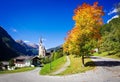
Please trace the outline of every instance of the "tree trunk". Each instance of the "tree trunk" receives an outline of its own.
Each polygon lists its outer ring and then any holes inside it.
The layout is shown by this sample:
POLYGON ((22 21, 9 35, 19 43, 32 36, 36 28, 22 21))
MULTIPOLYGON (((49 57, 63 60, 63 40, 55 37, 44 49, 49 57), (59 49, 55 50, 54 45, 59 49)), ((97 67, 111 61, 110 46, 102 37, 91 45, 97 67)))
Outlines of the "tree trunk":
POLYGON ((84 55, 82 55, 82 67, 84 67, 84 55))

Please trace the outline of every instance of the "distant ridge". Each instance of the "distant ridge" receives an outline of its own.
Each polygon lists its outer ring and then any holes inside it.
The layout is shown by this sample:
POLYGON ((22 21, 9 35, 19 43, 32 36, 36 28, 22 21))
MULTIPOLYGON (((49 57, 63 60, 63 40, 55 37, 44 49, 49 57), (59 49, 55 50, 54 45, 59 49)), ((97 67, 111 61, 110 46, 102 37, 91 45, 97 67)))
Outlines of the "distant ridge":
POLYGON ((17 43, 24 47, 25 47, 25 48, 27 52, 26 54, 31 56, 32 55, 38 55, 38 50, 39 46, 36 44, 34 43, 33 45, 32 43, 28 44, 21 40, 16 40, 17 43))
POLYGON ((62 45, 59 45, 59 46, 47 49, 47 52, 49 52, 53 50, 53 51, 57 51, 57 50, 62 48, 62 45))

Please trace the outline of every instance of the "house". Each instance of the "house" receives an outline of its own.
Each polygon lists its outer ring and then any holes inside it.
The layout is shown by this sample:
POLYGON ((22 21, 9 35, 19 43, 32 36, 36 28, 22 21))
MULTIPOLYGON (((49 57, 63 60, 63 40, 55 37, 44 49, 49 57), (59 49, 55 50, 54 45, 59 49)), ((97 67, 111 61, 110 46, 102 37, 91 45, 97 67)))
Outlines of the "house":
POLYGON ((9 62, 5 61, 2 61, 0 64, 0 70, 6 70, 9 65, 9 62))
POLYGON ((94 51, 97 52, 99 51, 98 48, 95 48, 94 51))
POLYGON ((31 64, 35 66, 41 66, 41 62, 39 61, 41 60, 38 56, 34 56, 31 60, 31 64))
POLYGON ((41 66, 40 58, 37 56, 19 56, 15 58, 14 57, 14 61, 15 67, 20 67, 33 66, 41 66))
POLYGON ((15 67, 20 67, 31 66, 31 62, 32 56, 19 56, 15 58, 14 57, 14 61, 15 67))

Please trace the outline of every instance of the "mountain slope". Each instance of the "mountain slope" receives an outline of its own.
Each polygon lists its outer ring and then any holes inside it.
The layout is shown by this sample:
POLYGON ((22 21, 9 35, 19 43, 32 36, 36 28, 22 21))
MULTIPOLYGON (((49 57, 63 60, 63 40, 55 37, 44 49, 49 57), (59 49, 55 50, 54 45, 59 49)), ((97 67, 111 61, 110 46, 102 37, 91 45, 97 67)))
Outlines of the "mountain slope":
POLYGON ((19 55, 25 55, 27 53, 25 48, 19 44, 15 42, 9 34, 1 27, 0 28, 0 60, 8 60, 19 55))
POLYGON ((20 40, 16 40, 17 43, 24 47, 25 47, 25 48, 27 52, 26 54, 29 55, 37 55, 38 53, 38 46, 39 45, 35 44, 30 43, 32 44, 26 44, 24 41, 20 40))
POLYGON ((62 45, 59 45, 59 46, 47 49, 47 52, 54 51, 56 51, 62 48, 62 45))

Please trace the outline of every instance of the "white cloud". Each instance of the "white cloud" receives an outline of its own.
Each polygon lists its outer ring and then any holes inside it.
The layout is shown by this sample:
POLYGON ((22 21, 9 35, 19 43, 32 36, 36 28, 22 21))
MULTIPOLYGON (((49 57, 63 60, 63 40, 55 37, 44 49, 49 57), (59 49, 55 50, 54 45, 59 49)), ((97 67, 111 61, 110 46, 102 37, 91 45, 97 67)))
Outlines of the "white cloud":
POLYGON ((17 30, 15 29, 13 29, 13 32, 17 32, 17 30))
POLYGON ((18 32, 15 28, 11 28, 12 32, 18 32))
POLYGON ((28 43, 31 41, 26 40, 23 42, 28 43))
POLYGON ((110 15, 117 12, 117 9, 116 8, 114 9, 107 14, 110 15))
POLYGON ((117 18, 120 16, 116 15, 114 16, 110 19, 106 22, 109 23, 112 19, 117 18))

